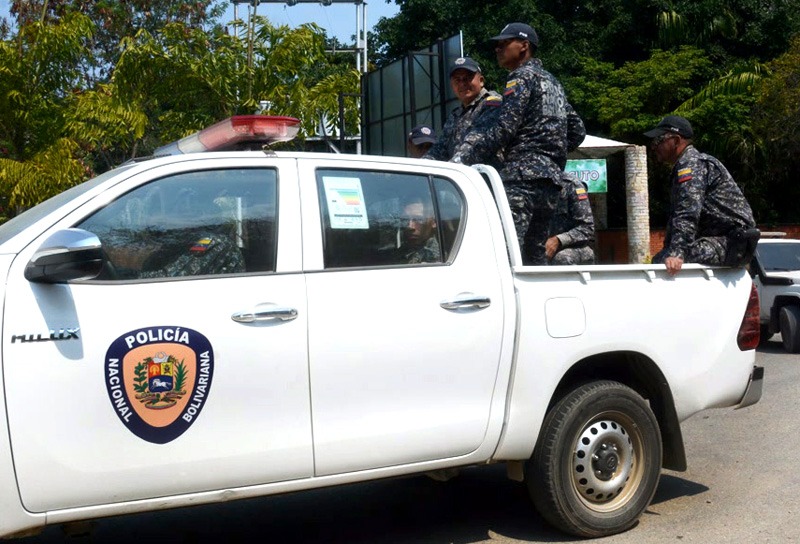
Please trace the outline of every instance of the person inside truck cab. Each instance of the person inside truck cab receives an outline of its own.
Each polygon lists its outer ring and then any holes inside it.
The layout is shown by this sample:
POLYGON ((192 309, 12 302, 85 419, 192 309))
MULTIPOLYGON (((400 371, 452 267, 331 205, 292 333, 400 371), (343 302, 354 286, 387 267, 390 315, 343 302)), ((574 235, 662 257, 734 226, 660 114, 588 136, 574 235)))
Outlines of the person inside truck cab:
POLYGON ((198 195, 196 190, 183 187, 174 194, 160 197, 166 202, 161 204, 164 213, 154 215, 153 219, 158 218, 158 226, 160 247, 143 262, 139 278, 154 278, 209 275, 245 272, 245 263, 242 252, 235 242, 229 220, 220 206, 216 204, 210 195, 198 195))
POLYGON ((750 261, 759 235, 750 205, 726 168, 718 159, 697 150, 693 145, 694 131, 688 119, 674 115, 668 115, 653 129, 643 134, 650 139, 650 147, 658 162, 672 165, 670 210, 663 249, 653 257, 652 262, 665 265, 669 274, 674 275, 680 270, 684 262, 723 266, 743 266, 750 261))
POLYGON ((402 241, 399 251, 401 261, 410 264, 441 262, 441 252, 438 238, 437 225, 430 200, 419 197, 407 200, 403 207, 403 217, 402 241))

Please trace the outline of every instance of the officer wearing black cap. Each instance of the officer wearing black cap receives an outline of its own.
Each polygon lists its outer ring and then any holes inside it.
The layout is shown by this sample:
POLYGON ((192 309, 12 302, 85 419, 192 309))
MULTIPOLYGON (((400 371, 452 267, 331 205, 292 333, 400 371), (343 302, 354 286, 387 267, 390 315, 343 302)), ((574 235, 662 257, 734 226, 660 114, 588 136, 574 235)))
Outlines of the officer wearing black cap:
POLYGON ((675 115, 668 115, 652 130, 643 134, 651 139, 650 146, 656 158, 660 162, 673 165, 671 176, 671 204, 664 246, 653 258, 653 263, 663 263, 671 275, 677 274, 685 261, 710 265, 742 266, 749 261, 760 234, 755 227, 755 221, 749 204, 730 174, 721 162, 712 156, 699 152, 692 144, 693 130, 689 120, 675 115))
POLYGON ((586 135, 584 124, 567 100, 564 89, 552 74, 543 69, 541 61, 534 57, 539 41, 536 32, 529 25, 517 22, 506 25, 500 34, 490 39, 497 41, 495 51, 499 65, 510 71, 496 121, 476 123, 461 145, 457 147, 453 161, 471 164, 490 161, 500 151, 505 158, 500 173, 503 180, 526 264, 547 265, 545 246, 548 235, 548 226, 556 206, 562 186, 561 179, 568 153, 578 147, 586 135))
POLYGON ((432 146, 436 141, 435 131, 430 126, 424 125, 418 125, 409 132, 407 139, 407 151, 409 156, 415 158, 421 158, 432 146))
MULTIPOLYGON (((470 57, 458 57, 452 64, 450 70, 450 85, 461 105, 453 109, 435 143, 424 157, 439 160, 449 160, 454 154, 456 146, 460 144, 474 123, 485 116, 492 116, 496 117, 503 99, 497 92, 485 90, 485 79, 478 63, 470 57)), ((499 167, 499 161, 492 161, 493 166, 499 167)))

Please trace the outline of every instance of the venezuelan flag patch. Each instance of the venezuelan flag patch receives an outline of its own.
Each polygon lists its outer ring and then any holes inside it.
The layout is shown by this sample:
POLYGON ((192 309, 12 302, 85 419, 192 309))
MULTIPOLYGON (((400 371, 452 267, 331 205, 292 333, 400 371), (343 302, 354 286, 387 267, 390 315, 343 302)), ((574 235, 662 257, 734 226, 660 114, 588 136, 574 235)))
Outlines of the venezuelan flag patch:
POLYGON ((502 104, 502 98, 498 96, 487 96, 485 100, 486 106, 497 107, 501 106, 502 104))
POLYGON ((506 87, 504 92, 504 96, 507 96, 514 93, 516 91, 517 81, 518 80, 511 80, 506 83, 506 87))
POLYGON ((190 251, 196 254, 203 253, 209 249, 213 245, 214 241, 210 238, 201 238, 194 243, 190 248, 190 251))
POLYGON ((576 193, 578 200, 584 200, 588 198, 588 195, 586 190, 582 188, 578 188, 580 189, 576 189, 576 193))
POLYGON ((686 168, 678 171, 677 174, 677 179, 678 183, 683 183, 689 181, 693 179, 692 172, 692 168, 686 168))

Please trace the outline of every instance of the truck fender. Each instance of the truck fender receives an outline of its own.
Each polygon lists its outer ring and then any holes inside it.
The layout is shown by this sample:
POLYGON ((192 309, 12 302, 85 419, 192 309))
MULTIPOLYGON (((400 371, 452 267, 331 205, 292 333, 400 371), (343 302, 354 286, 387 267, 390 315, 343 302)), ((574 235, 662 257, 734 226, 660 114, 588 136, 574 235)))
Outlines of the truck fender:
POLYGON ((680 426, 671 389, 664 375, 652 359, 640 353, 624 351, 592 355, 574 364, 564 376, 556 389, 548 407, 548 412, 564 395, 585 383, 600 380, 611 380, 619 382, 635 390, 650 403, 652 410, 658 421, 663 445, 662 467, 670 470, 685 471, 687 467, 685 449, 680 426))

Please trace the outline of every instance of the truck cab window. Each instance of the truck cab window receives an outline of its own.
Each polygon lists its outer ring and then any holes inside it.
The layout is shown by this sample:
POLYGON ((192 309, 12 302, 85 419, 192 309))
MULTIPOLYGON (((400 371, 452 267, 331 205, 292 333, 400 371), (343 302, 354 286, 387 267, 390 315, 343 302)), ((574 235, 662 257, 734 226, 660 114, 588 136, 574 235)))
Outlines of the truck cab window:
POLYGON ((395 172, 359 171, 326 169, 316 172, 322 219, 325 268, 334 268, 443 264, 454 258, 464 210, 464 199, 452 181, 442 178, 432 178, 426 175, 395 172))
POLYGON ((137 188, 114 201, 76 226, 94 233, 100 238, 114 276, 103 279, 147 279, 273 271, 275 260, 277 173, 271 169, 227 169, 183 173, 162 178, 137 188))

